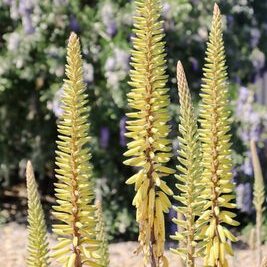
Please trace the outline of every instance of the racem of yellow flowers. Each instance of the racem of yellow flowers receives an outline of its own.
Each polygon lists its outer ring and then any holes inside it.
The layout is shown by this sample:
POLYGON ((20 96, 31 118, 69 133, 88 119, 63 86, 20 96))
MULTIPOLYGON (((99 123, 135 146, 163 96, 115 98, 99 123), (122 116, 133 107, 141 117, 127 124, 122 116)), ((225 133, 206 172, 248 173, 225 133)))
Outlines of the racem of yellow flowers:
POLYGON ((131 53, 131 65, 133 68, 130 72, 132 90, 128 95, 128 104, 134 110, 127 114, 128 119, 127 124, 128 133, 125 135, 133 140, 128 143, 128 150, 124 155, 131 158, 123 162, 127 165, 133 166, 139 169, 137 173, 127 180, 126 184, 135 184, 136 193, 133 202, 137 210, 136 215, 136 219, 139 224, 139 242, 144 255, 144 263, 149 264, 153 267, 162 265, 167 267, 167 260, 164 256, 165 230, 164 213, 168 212, 171 205, 168 195, 173 195, 172 190, 168 187, 164 178, 175 172, 164 165, 170 160, 171 154, 171 141, 167 139, 170 126, 168 125, 169 117, 167 109, 169 102, 168 88, 166 88, 167 76, 165 72, 166 66, 163 37, 163 21, 159 20, 161 9, 160 1, 156 0, 141 0, 135 1, 136 9, 136 15, 134 18, 134 28, 133 49, 131 53))
POLYGON ((230 121, 229 123, 230 112, 228 108, 228 89, 224 47, 222 35, 222 21, 220 11, 215 3, 211 30, 207 47, 206 56, 206 62, 204 68, 204 75, 201 93, 202 101, 200 108, 200 120, 201 128, 199 132, 202 145, 202 153, 203 181, 207 186, 202 192, 201 197, 206 200, 204 211, 198 220, 198 226, 201 227, 201 234, 203 241, 201 244, 204 251, 204 266, 219 267, 227 267, 228 265, 226 258, 227 254, 233 255, 230 241, 236 241, 236 239, 224 225, 230 225, 235 226, 239 223, 233 219, 236 214, 227 210, 236 207, 231 201, 234 199, 233 191, 231 153, 230 132, 230 121))
POLYGON ((58 235, 58 242, 54 248, 53 258, 55 258, 65 266, 70 267, 92 266, 94 267, 101 266, 98 262, 97 252, 100 243, 96 238, 96 209, 93 203, 94 199, 94 195, 91 177, 92 170, 89 162, 91 155, 87 145, 90 138, 88 135, 89 126, 88 121, 89 113, 87 96, 85 92, 86 88, 83 79, 82 62, 79 39, 73 32, 69 39, 67 50, 67 59, 66 72, 67 78, 64 82, 64 93, 62 98, 63 108, 63 113, 58 124, 58 137, 56 155, 56 165, 59 167, 56 170, 58 182, 55 183, 56 201, 58 205, 53 207, 54 211, 53 214, 61 223, 53 224, 53 232, 58 235))
POLYGON ((173 221, 177 224, 179 231, 173 236, 170 237, 173 239, 179 241, 179 248, 171 249, 171 251, 179 255, 185 262, 187 267, 194 267, 197 255, 196 246, 197 236, 196 219, 202 210, 202 201, 199 197, 203 188, 201 181, 201 166, 200 168, 201 156, 200 145, 198 133, 197 120, 194 110, 188 85, 182 64, 178 61, 177 68, 177 78, 179 95, 180 111, 179 138, 178 136, 179 143, 178 158, 179 164, 176 166, 180 174, 175 176, 179 181, 176 186, 180 193, 173 197, 180 203, 174 207, 178 214, 182 215, 184 219, 174 218, 173 221))

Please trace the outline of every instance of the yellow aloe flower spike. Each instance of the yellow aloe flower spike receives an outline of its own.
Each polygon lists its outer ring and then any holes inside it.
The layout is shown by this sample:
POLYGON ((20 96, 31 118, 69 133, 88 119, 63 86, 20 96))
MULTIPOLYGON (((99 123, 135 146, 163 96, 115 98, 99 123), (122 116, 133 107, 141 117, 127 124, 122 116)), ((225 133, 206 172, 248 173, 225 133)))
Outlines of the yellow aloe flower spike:
POLYGON ((136 194, 132 203, 137 207, 136 219, 139 224, 139 236, 140 248, 143 252, 145 265, 149 264, 153 267, 161 265, 167 265, 167 260, 164 256, 165 230, 164 219, 164 211, 166 214, 171 206, 168 196, 173 194, 172 190, 169 188, 163 178, 173 174, 174 170, 165 166, 171 156, 171 141, 167 139, 170 128, 168 124, 169 118, 167 108, 169 104, 169 99, 168 90, 166 84, 168 77, 165 72, 166 66, 164 43, 162 40, 164 36, 163 27, 163 21, 159 20, 161 9, 160 0, 140 0, 135 2, 137 14, 134 18, 134 28, 133 49, 131 53, 131 65, 133 68, 130 72, 131 81, 129 83, 132 87, 131 91, 128 95, 128 104, 134 110, 126 115, 128 116, 127 127, 128 133, 125 135, 133 140, 128 143, 128 150, 124 155, 131 158, 123 162, 127 165, 133 166, 139 169, 137 173, 127 180, 126 184, 135 184, 136 194))
POLYGON ((206 56, 206 62, 204 68, 204 75, 201 93, 202 101, 200 108, 200 120, 201 128, 199 132, 202 143, 202 150, 203 156, 202 160, 203 172, 203 181, 207 186, 202 191, 202 196, 207 202, 205 205, 203 214, 199 218, 198 223, 202 228, 201 233, 203 237, 204 251, 205 257, 204 262, 204 266, 219 267, 224 267, 228 266, 226 255, 233 253, 231 246, 228 241, 236 241, 236 239, 224 225, 228 225, 237 226, 239 223, 233 219, 237 215, 227 210, 236 207, 231 201, 234 199, 233 191, 231 149, 230 136, 230 112, 228 106, 228 90, 224 45, 222 35, 222 23, 221 14, 218 5, 215 3, 211 30, 208 42, 206 56))
POLYGON ((251 140, 250 144, 251 150, 253 167, 254 171, 254 182, 253 199, 253 203, 255 207, 256 211, 256 245, 257 249, 256 262, 256 266, 259 267, 261 266, 262 256, 261 246, 262 242, 262 231, 263 215, 265 198, 265 188, 263 176, 258 155, 256 146, 255 141, 251 140))
POLYGON ((64 82, 64 92, 62 97, 63 109, 63 114, 60 119, 58 125, 58 137, 56 155, 56 164, 59 168, 55 170, 58 181, 55 185, 56 196, 58 205, 53 207, 54 211, 53 214, 61 223, 53 224, 53 232, 58 235, 58 242, 54 248, 53 256, 66 267, 96 266, 102 266, 97 263, 98 258, 95 253, 99 248, 99 241, 96 240, 96 220, 95 213, 96 209, 93 204, 94 198, 94 192, 91 178, 92 172, 92 168, 89 162, 91 155, 88 147, 88 143, 90 139, 88 135, 89 126, 88 121, 89 115, 87 95, 85 92, 86 88, 83 79, 82 61, 79 40, 76 34, 72 33, 68 41, 66 73, 67 78, 64 82))
POLYGON ((185 262, 187 267, 195 267, 197 230, 195 224, 196 218, 200 213, 203 206, 202 205, 201 199, 199 199, 200 192, 203 188, 201 185, 201 171, 200 164, 201 158, 200 147, 200 143, 198 139, 198 132, 197 121, 193 106, 189 89, 183 67, 180 60, 177 65, 177 76, 180 106, 180 119, 179 130, 180 134, 178 138, 179 142, 178 158, 179 164, 177 168, 180 174, 175 176, 180 181, 176 185, 180 192, 179 195, 173 197, 181 203, 181 205, 174 208, 178 214, 183 215, 184 219, 174 218, 173 221, 178 225, 179 231, 173 236, 171 238, 179 241, 179 248, 171 249, 171 251, 181 256, 181 257, 185 262))
POLYGON ((99 261, 102 267, 108 267, 109 263, 109 256, 108 243, 107 239, 106 234, 105 224, 103 215, 102 206, 100 201, 99 200, 96 204, 97 211, 96 211, 98 223, 97 226, 97 232, 98 232, 97 236, 97 240, 99 240, 101 244, 100 245, 99 254, 98 252, 100 259, 99 261))
POLYGON ((29 161, 27 162, 26 173, 27 190, 28 200, 28 224, 29 222, 28 231, 28 246, 27 267, 49 267, 48 258, 48 243, 46 234, 47 232, 44 216, 44 213, 41 205, 40 198, 37 187, 31 162, 29 161))

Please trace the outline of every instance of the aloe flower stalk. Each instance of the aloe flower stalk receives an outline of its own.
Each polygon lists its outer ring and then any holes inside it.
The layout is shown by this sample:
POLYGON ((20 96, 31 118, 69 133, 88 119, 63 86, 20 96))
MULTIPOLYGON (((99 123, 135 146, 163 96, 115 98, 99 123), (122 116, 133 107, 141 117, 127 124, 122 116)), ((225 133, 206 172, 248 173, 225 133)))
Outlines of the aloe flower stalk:
POLYGON ((28 231, 28 246, 27 267, 49 267, 48 247, 48 243, 46 234, 47 232, 44 216, 44 213, 41 205, 40 198, 37 187, 31 162, 29 161, 27 162, 26 173, 27 190, 28 200, 28 224, 29 222, 28 231))
POLYGON ((201 92, 202 102, 200 108, 200 118, 201 128, 199 132, 202 143, 202 150, 203 156, 202 160, 203 172, 203 181, 206 186, 201 192, 202 197, 206 199, 204 210, 198 221, 198 225, 202 227, 201 234, 204 239, 202 245, 205 255, 204 266, 219 267, 224 267, 228 266, 226 255, 233 254, 232 248, 228 241, 236 241, 236 239, 225 226, 227 225, 238 226, 238 222, 233 219, 236 214, 227 210, 236 207, 231 201, 234 199, 233 191, 231 153, 230 132, 230 112, 228 106, 228 92, 224 45, 222 35, 222 21, 219 7, 215 3, 211 30, 208 43, 206 55, 206 62, 204 68, 204 77, 201 92))
POLYGON ((179 130, 180 134, 178 138, 179 142, 178 158, 179 164, 177 168, 180 174, 175 176, 180 181, 176 185, 180 192, 179 195, 173 197, 182 204, 175 208, 178 214, 182 214, 184 219, 174 218, 173 221, 178 225, 178 229, 183 229, 172 236, 172 239, 179 241, 179 248, 170 249, 175 253, 181 256, 185 262, 187 267, 195 267, 197 230, 195 223, 197 214, 198 216, 201 211, 202 205, 201 199, 199 199, 200 191, 202 190, 201 181, 201 169, 200 165, 201 157, 197 121, 193 106, 189 89, 183 67, 180 60, 177 65, 177 76, 180 106, 180 119, 179 130))
POLYGON ((101 241, 100 242, 100 246, 99 253, 100 258, 99 263, 104 267, 108 267, 109 263, 109 258, 108 243, 106 235, 105 223, 103 215, 102 206, 100 201, 99 200, 96 204, 97 212, 96 210, 98 223, 97 226, 97 232, 98 232, 97 236, 97 240, 101 241))
POLYGON ((127 180, 126 184, 135 184, 136 193, 133 202, 137 210, 136 215, 136 219, 139 224, 139 236, 140 248, 143 252, 145 265, 149 264, 153 267, 158 266, 162 263, 165 267, 168 261, 164 256, 165 230, 164 216, 169 210, 171 203, 167 195, 173 195, 172 190, 168 187, 164 178, 175 172, 164 165, 170 160, 171 154, 171 142, 167 137, 171 127, 168 125, 169 117, 167 109, 170 102, 166 84, 168 77, 165 72, 166 66, 164 43, 163 22, 159 20, 161 9, 160 1, 156 0, 141 0, 135 2, 137 14, 134 18, 135 22, 134 27, 133 49, 131 53, 131 65, 133 68, 130 72, 131 81, 129 83, 132 87, 131 91, 128 95, 128 104, 134 110, 127 114, 127 131, 126 136, 132 139, 128 144, 128 150, 124 155, 131 158, 123 162, 127 165, 133 166, 139 169, 137 173, 127 180))
POLYGON ((101 266, 97 263, 98 259, 96 251, 99 249, 99 243, 96 239, 96 219, 95 215, 96 209, 93 204, 94 196, 92 181, 92 168, 89 162, 91 155, 88 146, 90 138, 88 134, 89 128, 88 120, 89 116, 88 103, 85 84, 83 78, 82 62, 79 39, 76 34, 72 33, 68 41, 66 73, 67 78, 64 82, 64 90, 62 98, 63 108, 63 113, 58 124, 58 137, 56 155, 56 164, 59 168, 55 170, 58 181, 55 185, 56 196, 58 205, 53 207, 54 211, 53 214, 61 223, 53 224, 53 232, 58 235, 58 242, 54 248, 53 256, 65 266, 71 267, 92 266, 101 266))
POLYGON ((253 203, 255 207, 256 211, 256 247, 257 251, 256 260, 256 266, 260 267, 261 266, 262 256, 261 246, 262 240, 261 235, 263 219, 264 204, 265 196, 265 190, 264 181, 259 159, 257 152, 255 141, 251 140, 250 144, 251 150, 253 167, 254 171, 254 178, 253 203))

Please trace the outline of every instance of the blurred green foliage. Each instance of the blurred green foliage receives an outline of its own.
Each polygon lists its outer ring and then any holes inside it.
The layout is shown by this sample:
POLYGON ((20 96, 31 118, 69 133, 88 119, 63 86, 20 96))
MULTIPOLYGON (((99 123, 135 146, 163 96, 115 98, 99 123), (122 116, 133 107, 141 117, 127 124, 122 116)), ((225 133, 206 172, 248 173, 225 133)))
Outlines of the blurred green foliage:
MULTIPOLYGON (((37 176, 42 186, 43 193, 51 193, 54 174, 54 155, 56 132, 56 120, 60 113, 59 99, 64 71, 66 41, 71 31, 78 33, 81 38, 85 72, 84 77, 87 83, 91 109, 91 120, 92 150, 97 190, 97 194, 103 198, 103 204, 110 234, 116 238, 132 238, 137 230, 133 219, 134 215, 131 206, 133 191, 123 184, 132 170, 122 165, 122 154, 125 149, 124 127, 125 121, 124 115, 127 110, 126 95, 129 89, 128 84, 129 57, 133 9, 133 2, 124 0, 111 1, 107 0, 0 0, 0 165, 0 182, 3 188, 21 182, 24 178, 24 172, 27 159, 31 159, 36 167, 37 176)), ((172 104, 170 108, 173 118, 173 122, 177 122, 178 106, 175 73, 176 60, 180 59, 184 63, 190 85, 197 101, 205 48, 214 1, 206 0, 163 0, 163 16, 165 24, 168 59, 169 85, 171 89, 172 104)), ((225 36, 226 52, 233 96, 240 84, 246 85, 253 82, 255 78, 265 67, 265 55, 267 51, 267 24, 266 20, 267 2, 259 0, 224 0, 218 1, 225 16, 225 36)), ((242 156, 247 147, 242 145, 242 140, 236 136, 236 162, 242 156)), ((177 150, 175 123, 172 135, 174 151, 177 150)))

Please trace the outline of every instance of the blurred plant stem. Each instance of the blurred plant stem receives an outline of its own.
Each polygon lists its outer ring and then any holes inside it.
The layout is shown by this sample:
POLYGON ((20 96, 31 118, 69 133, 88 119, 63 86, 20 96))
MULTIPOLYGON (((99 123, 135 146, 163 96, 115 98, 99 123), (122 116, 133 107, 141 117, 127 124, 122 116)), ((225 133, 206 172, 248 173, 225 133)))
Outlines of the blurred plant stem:
POLYGON ((261 236, 263 219, 263 215, 264 207, 263 205, 265 196, 264 183, 262 171, 260 164, 259 157, 258 157, 256 145, 254 140, 251 140, 250 144, 251 150, 253 167, 254 171, 254 190, 253 194, 254 196, 253 203, 255 207, 256 211, 256 251, 257 249, 256 258, 256 266, 259 267, 261 266, 262 256, 261 246, 262 240, 261 236))

